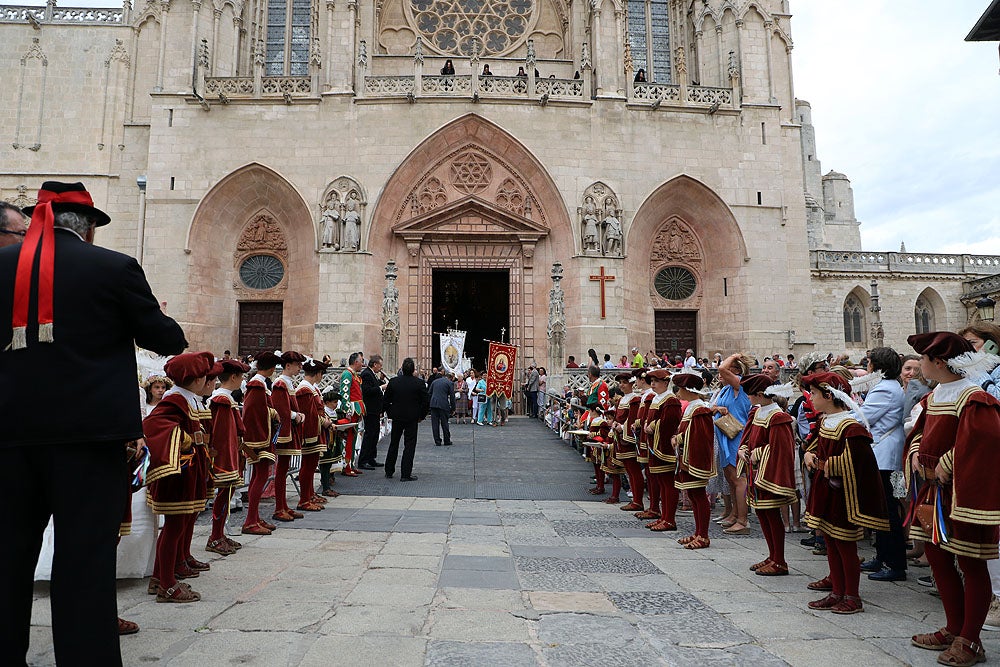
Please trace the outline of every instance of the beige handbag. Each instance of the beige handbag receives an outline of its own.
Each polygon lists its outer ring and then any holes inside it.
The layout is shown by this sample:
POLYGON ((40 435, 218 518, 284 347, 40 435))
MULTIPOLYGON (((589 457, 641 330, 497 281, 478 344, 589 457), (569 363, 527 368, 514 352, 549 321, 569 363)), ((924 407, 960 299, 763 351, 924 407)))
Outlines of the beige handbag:
POLYGON ((730 438, 734 438, 742 432, 744 425, 738 420, 730 414, 727 413, 714 420, 714 424, 724 433, 730 438))

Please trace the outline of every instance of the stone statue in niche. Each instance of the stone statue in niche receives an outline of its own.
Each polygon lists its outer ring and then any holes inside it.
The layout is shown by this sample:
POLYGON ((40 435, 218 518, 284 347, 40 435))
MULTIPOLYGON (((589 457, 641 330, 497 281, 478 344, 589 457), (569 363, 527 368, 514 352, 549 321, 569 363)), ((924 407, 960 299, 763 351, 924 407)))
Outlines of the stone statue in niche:
POLYGON ((347 251, 357 251, 360 247, 361 221, 361 217, 357 210, 358 201, 355 195, 352 193, 351 197, 347 200, 343 217, 344 232, 342 250, 347 251))
POLYGON ((337 249, 339 240, 338 236, 338 222, 340 215, 337 209, 336 202, 331 201, 323 210, 322 217, 322 247, 337 249))
POLYGON ((583 248, 585 253, 599 253, 601 248, 601 243, 600 234, 598 228, 599 221, 596 212, 596 207, 593 199, 588 197, 585 202, 582 214, 583 236, 583 248))
POLYGON ((621 256, 622 252, 622 238, 623 234, 622 225, 613 201, 609 199, 606 203, 606 216, 603 221, 605 242, 604 247, 604 254, 608 256, 621 256))

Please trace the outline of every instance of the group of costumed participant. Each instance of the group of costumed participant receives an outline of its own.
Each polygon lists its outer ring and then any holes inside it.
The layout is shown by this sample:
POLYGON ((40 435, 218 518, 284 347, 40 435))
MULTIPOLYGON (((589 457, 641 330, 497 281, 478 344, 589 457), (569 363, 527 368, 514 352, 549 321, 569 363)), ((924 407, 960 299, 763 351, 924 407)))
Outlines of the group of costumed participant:
POLYGON ((296 352, 264 352, 256 357, 254 375, 243 382, 251 367, 233 358, 216 361, 209 351, 172 356, 162 367, 165 375, 173 385, 142 422, 148 460, 139 476, 147 488, 147 505, 164 519, 156 543, 153 570, 147 590, 159 602, 195 602, 202 598, 185 580, 195 578, 211 566, 193 557, 191 550, 195 520, 206 507, 212 488, 216 489, 211 530, 205 550, 229 557, 243 546, 224 534, 234 490, 242 483, 244 463, 250 470, 247 509, 242 533, 267 536, 278 527, 260 517, 260 502, 274 465, 275 510, 271 518, 283 523, 304 517, 303 511, 322 511, 328 499, 315 493, 313 480, 321 458, 334 440, 334 422, 349 422, 346 417, 338 419, 339 395, 321 396, 318 386, 328 366, 296 352), (301 456, 299 501, 294 510, 286 502, 286 481, 292 456, 301 456), (233 395, 239 389, 243 394, 242 409, 233 395), (295 378, 301 371, 305 379, 296 384, 295 378), (280 363, 282 370, 268 385, 280 363))
MULTIPOLYGON (((923 376, 940 384, 920 402, 921 411, 908 440, 905 467, 909 496, 909 536, 923 542, 945 610, 947 625, 936 632, 912 636, 914 646, 942 652, 938 661, 947 665, 973 665, 986 659, 979 636, 992 596, 986 560, 998 558, 1000 535, 1000 490, 994 479, 1000 464, 1000 448, 992 447, 1000 432, 1000 403, 972 380, 997 364, 997 357, 978 352, 963 337, 945 331, 909 336, 908 342, 920 355, 923 376)), ((619 503, 619 488, 614 479, 626 474, 633 499, 620 508, 652 522, 645 526, 652 531, 675 531, 679 491, 687 492, 694 515, 694 533, 677 541, 690 550, 709 547, 710 504, 704 487, 717 473, 713 410, 705 400, 704 381, 698 372, 638 369, 614 378, 623 394, 613 406, 598 397, 610 394, 604 381, 594 377, 583 423, 589 427, 588 453, 597 471, 613 474, 613 490, 606 502, 619 503), (647 489, 649 509, 642 504, 647 489)), ((888 511, 870 429, 853 395, 873 380, 869 375, 852 382, 837 372, 815 372, 798 380, 818 417, 817 436, 809 440, 803 459, 811 478, 805 522, 826 538, 829 575, 807 586, 828 595, 807 605, 813 610, 852 615, 864 610, 859 592, 860 568, 857 547, 866 530, 888 531, 888 511)), ((760 576, 788 575, 781 508, 798 502, 795 479, 796 447, 791 416, 774 400, 793 397, 794 384, 779 385, 763 374, 742 376, 738 385, 752 405, 739 440, 737 476, 746 481, 746 501, 756 511, 769 555, 749 568, 760 576)), ((598 474, 595 494, 603 493, 604 474, 598 474)))

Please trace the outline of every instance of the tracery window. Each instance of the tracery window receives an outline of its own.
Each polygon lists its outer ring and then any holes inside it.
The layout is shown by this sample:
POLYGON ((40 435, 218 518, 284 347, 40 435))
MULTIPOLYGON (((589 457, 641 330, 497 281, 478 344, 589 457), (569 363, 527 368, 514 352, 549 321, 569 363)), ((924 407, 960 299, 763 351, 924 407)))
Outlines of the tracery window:
POLYGON ((919 334, 923 333, 927 333, 935 330, 934 321, 934 313, 932 307, 923 297, 919 297, 916 302, 914 311, 915 321, 915 333, 919 334))
POLYGON ((848 296, 845 301, 843 313, 845 342, 848 344, 864 344, 864 307, 854 294, 848 296))
POLYGON ((647 82, 671 83, 671 56, 667 0, 627 0, 629 43, 635 72, 641 68, 645 70, 647 82))
POLYGON ((490 56, 505 53, 522 43, 537 20, 536 0, 404 0, 404 6, 414 25, 431 49, 443 54, 469 56, 476 50, 482 55, 490 56))
POLYGON ((305 76, 309 74, 309 55, 311 0, 267 0, 267 14, 265 72, 265 76, 305 76))

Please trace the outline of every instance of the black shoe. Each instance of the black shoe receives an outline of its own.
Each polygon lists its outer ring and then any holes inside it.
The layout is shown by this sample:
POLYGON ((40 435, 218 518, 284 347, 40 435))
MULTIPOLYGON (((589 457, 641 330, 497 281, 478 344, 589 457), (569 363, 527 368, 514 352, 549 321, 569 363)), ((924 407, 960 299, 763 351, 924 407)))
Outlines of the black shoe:
POLYGON ((379 462, 375 460, 373 460, 368 462, 375 467, 384 467, 384 462, 379 462))
POLYGON ((803 546, 815 546, 816 540, 815 536, 810 536, 800 540, 800 544, 803 546))
POLYGON ((437 443, 436 441, 435 446, 442 446, 442 443, 438 442, 437 443))
POLYGON ((869 574, 868 576, 869 580, 886 582, 903 581, 907 580, 907 572, 904 570, 894 570, 884 566, 880 571, 869 574))
POLYGON ((393 478, 394 474, 393 472, 388 472, 388 470, 385 474, 385 477, 389 479, 393 478))
POLYGON ((366 470, 375 470, 378 468, 368 462, 366 462, 359 465, 360 468, 366 470))
POLYGON ((926 575, 918 578, 917 583, 923 586, 930 587, 935 587, 936 584, 932 575, 926 575))
POLYGON ((876 558, 872 558, 860 564, 860 568, 861 572, 878 573, 883 569, 883 563, 876 558))
POLYGON ((451 446, 454 444, 451 442, 446 442, 445 441, 444 446, 451 446))
POLYGON ((401 481, 416 481, 418 478, 414 475, 410 475, 412 476, 407 476, 401 477, 401 481))

